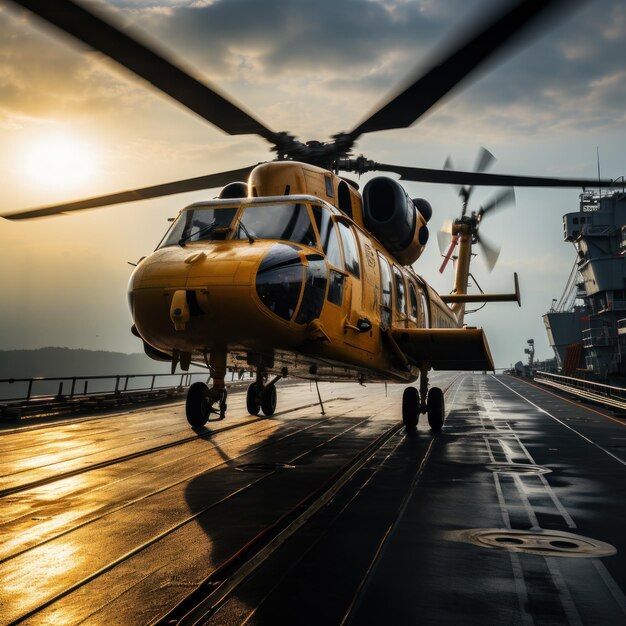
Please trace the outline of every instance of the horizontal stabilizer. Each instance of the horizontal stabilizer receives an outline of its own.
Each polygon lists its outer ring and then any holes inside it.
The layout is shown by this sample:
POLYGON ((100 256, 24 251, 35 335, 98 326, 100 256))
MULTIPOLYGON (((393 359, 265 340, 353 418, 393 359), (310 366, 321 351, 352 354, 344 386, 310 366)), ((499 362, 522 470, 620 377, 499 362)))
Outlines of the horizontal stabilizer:
POLYGON ((517 273, 514 273, 514 277, 515 289, 514 293, 504 294, 483 294, 485 293, 475 294, 457 293, 442 295, 441 296, 442 301, 447 304, 458 303, 473 303, 496 302, 517 302, 520 307, 521 305, 521 294, 520 294, 518 277, 517 273))
POLYGON ((434 370, 459 370, 468 371, 481 370, 485 371, 494 369, 493 361, 485 335, 482 329, 473 328, 451 329, 422 329, 392 328, 392 335, 401 351, 417 364, 427 362, 434 370))

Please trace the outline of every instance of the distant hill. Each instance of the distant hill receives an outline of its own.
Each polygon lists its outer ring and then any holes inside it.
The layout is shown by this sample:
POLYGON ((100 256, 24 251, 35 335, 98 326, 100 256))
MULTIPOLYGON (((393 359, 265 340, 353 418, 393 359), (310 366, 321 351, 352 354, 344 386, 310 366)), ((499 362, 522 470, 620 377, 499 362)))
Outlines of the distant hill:
POLYGON ((58 377, 63 376, 92 376, 122 374, 137 374, 170 373, 170 363, 154 361, 142 353, 135 354, 54 347, 47 347, 34 350, 22 350, 0 351, 0 378, 27 378, 38 376, 58 377))

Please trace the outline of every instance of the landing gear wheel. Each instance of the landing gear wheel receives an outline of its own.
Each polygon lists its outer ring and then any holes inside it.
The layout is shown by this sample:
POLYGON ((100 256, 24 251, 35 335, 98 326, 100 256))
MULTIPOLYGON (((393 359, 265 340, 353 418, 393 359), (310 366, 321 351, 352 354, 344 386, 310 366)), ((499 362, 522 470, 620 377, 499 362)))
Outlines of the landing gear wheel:
POLYGON ((195 428, 201 428, 207 423, 210 410, 208 404, 209 389, 205 383, 201 382, 195 382, 188 389, 186 401, 186 416, 190 425, 195 428))
POLYGON ((253 383, 248 386, 246 398, 246 406, 249 414, 256 416, 259 414, 261 407, 261 403, 259 400, 258 388, 257 383, 253 383))
POLYGON ((273 384, 262 391, 261 398, 261 407, 265 415, 269 417, 273 415, 275 411, 277 403, 277 393, 276 388, 273 384))
POLYGON ((402 401, 402 419, 404 424, 407 429, 411 429, 415 428, 418 422, 418 415, 420 404, 418 390, 414 387, 407 387, 404 391, 402 401))
POLYGON ((445 417, 445 409, 443 392, 440 388, 434 387, 428 392, 427 403, 427 410, 428 422, 432 430, 439 432, 443 425, 445 417))

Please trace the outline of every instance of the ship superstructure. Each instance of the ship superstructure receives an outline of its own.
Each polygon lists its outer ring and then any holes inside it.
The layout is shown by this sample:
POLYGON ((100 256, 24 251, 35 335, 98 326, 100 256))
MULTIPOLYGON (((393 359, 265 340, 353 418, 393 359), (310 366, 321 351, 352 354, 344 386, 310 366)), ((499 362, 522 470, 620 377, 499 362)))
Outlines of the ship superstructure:
POLYGON ((576 375, 577 371, 581 366, 582 348, 582 333, 588 322, 588 317, 584 303, 585 292, 582 288, 582 278, 578 269, 578 257, 577 255, 562 295, 558 301, 554 299, 551 308, 543 317, 549 343, 554 350, 557 369, 566 375, 576 375))
MULTIPOLYGON (((581 347, 585 373, 596 379, 605 380, 626 377, 626 193, 622 191, 604 192, 597 190, 581 193, 579 211, 563 215, 564 229, 564 240, 574 244, 577 255, 573 272, 568 282, 566 305, 552 308, 544 317, 550 345, 554 348, 559 365, 563 370, 572 369, 572 362, 579 362, 580 352, 576 356, 576 344, 581 347)), ((568 375, 575 373, 569 370, 568 375)))

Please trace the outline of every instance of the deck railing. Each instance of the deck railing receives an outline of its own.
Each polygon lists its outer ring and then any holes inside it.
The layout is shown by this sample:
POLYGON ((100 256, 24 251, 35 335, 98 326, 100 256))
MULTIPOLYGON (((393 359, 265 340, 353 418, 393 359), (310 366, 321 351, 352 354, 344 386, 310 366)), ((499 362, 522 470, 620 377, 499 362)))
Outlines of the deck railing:
POLYGON ((541 371, 537 371, 534 375, 534 381, 551 386, 583 399, 598 403, 608 407, 622 411, 626 411, 626 390, 625 388, 603 384, 593 381, 559 375, 541 371))
POLYGON ((161 373, 157 374, 136 374, 64 377, 40 377, 0 379, 0 401, 24 401, 54 399, 64 400, 93 395, 120 395, 124 393, 139 392, 152 392, 165 389, 188 387, 194 380, 207 379, 208 372, 185 372, 178 374, 161 373))

